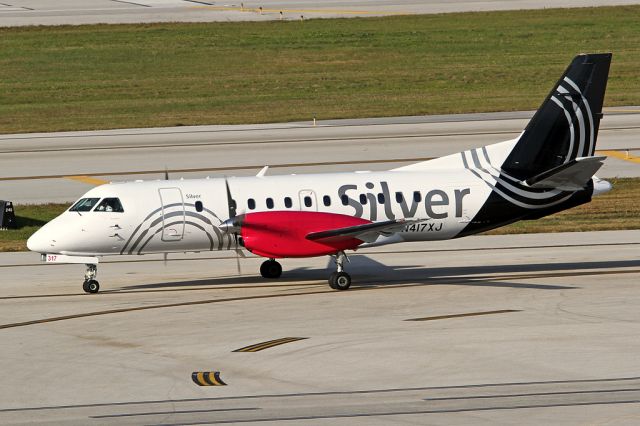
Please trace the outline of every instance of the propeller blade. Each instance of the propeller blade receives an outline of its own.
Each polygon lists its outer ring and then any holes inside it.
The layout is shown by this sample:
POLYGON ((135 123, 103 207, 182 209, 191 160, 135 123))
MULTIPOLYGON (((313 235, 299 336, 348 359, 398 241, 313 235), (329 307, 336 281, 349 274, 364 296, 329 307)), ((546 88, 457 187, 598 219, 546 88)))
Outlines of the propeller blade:
POLYGON ((228 205, 229 219, 232 219, 236 217, 236 203, 234 199, 232 197, 230 189, 228 182, 228 181, 225 177, 225 184, 226 188, 228 205))

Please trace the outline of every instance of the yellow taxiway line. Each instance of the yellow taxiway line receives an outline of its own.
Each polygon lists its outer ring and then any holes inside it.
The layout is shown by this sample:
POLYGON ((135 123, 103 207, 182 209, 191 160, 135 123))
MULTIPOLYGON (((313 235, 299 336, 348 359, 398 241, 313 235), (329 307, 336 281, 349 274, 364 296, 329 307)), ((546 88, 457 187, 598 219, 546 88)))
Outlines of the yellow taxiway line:
POLYGON ((78 176, 64 176, 64 178, 73 180, 88 184, 95 185, 100 185, 108 183, 108 181, 88 176, 80 175, 76 175, 78 176))
POLYGON ((605 150, 601 150, 603 151, 598 151, 598 153, 604 155, 616 158, 622 160, 640 164, 640 157, 637 157, 632 155, 627 152, 619 151, 605 150))

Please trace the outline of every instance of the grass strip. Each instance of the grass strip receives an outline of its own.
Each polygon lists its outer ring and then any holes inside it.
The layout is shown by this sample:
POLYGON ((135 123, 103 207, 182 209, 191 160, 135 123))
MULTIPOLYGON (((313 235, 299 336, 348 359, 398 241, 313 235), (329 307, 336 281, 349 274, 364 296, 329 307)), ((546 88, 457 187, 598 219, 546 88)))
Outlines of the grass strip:
POLYGON ((640 105, 640 24, 640 6, 613 7, 512 11, 297 21, 219 23, 186 23, 0 28, 0 133, 211 124, 277 122, 299 120, 387 116, 536 109, 575 53, 613 51, 614 57, 605 105, 640 105))
MULTIPOLYGON (((633 229, 640 229, 640 205, 637 201, 640 197, 640 178, 621 178, 610 180, 614 186, 613 190, 600 196, 593 198, 592 202, 581 206, 534 221, 522 221, 486 233, 491 235, 548 232, 572 232, 633 229)), ((28 237, 48 221, 61 213, 70 206, 66 204, 45 204, 43 205, 15 205, 16 216, 19 229, 13 230, 0 231, 0 251, 27 251, 26 244, 28 237)))

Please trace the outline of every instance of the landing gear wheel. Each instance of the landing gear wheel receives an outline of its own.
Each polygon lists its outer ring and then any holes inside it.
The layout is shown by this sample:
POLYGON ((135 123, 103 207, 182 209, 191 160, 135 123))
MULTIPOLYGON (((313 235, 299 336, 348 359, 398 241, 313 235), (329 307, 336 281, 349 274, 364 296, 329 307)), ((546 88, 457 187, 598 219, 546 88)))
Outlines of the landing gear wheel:
POLYGON ((92 293, 93 294, 98 293, 99 289, 99 284, 97 280, 88 280, 83 283, 83 290, 88 293, 92 293))
POLYGON ((333 272, 330 276, 328 280, 330 287, 335 290, 337 289, 335 282, 337 274, 338 274, 337 272, 333 272))
MULTIPOLYGON (((332 273, 333 283, 332 288, 338 290, 346 290, 350 288, 351 282, 351 278, 349 274, 345 272, 337 272, 334 277, 332 273)), ((331 286, 331 280, 330 283, 331 286)))
POLYGON ((279 278, 282 273, 282 266, 275 260, 271 259, 263 262, 260 268, 260 272, 262 277, 272 279, 279 278))

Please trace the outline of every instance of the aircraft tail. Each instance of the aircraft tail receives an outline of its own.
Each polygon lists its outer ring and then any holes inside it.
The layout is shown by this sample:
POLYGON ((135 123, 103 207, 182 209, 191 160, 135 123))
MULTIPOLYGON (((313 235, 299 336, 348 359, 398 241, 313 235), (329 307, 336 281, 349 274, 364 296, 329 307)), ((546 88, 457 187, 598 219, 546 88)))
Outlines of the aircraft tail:
POLYGON ((563 165, 567 165, 577 158, 590 157, 594 155, 602 110, 612 53, 582 54, 575 57, 528 124, 524 131, 518 138, 462 153, 462 163, 459 153, 392 169, 396 171, 418 171, 438 169, 465 168, 482 168, 486 166, 499 170, 510 179, 523 182, 563 165), (483 167, 482 163, 483 158, 487 160, 483 167))
POLYGON ((582 54, 575 57, 535 114, 501 166, 503 172, 519 180, 527 180, 563 165, 567 165, 577 158, 593 156, 595 149, 612 53, 603 54, 582 54))

